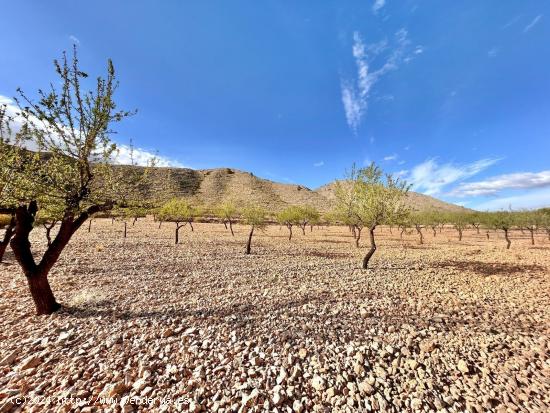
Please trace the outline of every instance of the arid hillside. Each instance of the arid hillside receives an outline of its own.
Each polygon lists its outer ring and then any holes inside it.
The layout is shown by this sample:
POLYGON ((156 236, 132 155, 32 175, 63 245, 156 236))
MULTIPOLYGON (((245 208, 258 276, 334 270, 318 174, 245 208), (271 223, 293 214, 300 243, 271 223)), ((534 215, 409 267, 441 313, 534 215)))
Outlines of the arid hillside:
MULTIPOLYGON (((233 199, 238 205, 249 204, 261 205, 271 210, 279 210, 288 205, 311 205, 324 212, 332 208, 335 198, 335 183, 330 183, 314 190, 301 185, 286 184, 275 182, 257 177, 251 173, 229 168, 198 170, 183 168, 155 168, 152 172, 149 184, 144 186, 143 194, 146 199, 157 200, 163 200, 173 197, 189 197, 195 202, 205 205, 215 205, 226 199, 233 199)), ((411 192, 409 198, 412 208, 419 210, 425 210, 434 209, 444 211, 462 211, 462 207, 444 202, 429 196, 411 192)))

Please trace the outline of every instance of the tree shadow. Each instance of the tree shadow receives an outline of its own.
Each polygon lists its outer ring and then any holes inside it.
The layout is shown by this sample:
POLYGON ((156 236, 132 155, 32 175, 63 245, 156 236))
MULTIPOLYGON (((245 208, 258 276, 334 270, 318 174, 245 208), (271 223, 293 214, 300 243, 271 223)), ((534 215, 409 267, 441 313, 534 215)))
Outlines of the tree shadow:
POLYGON ((540 272, 546 270, 546 268, 540 265, 534 264, 524 264, 498 263, 485 262, 481 261, 449 260, 450 261, 445 261, 433 265, 433 268, 452 268, 471 271, 483 276, 502 275, 508 275, 527 272, 526 271, 540 272))

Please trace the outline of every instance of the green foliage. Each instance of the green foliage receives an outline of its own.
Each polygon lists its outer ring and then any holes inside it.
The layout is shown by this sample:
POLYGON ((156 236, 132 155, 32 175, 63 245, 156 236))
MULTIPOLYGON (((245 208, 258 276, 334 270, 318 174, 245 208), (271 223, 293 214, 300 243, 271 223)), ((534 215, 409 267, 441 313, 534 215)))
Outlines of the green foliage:
POLYGON ((284 209, 276 214, 276 219, 278 223, 285 226, 290 227, 294 225, 298 225, 302 216, 302 212, 301 207, 297 206, 289 206, 284 209))
POLYGON ((158 209, 157 217, 160 221, 171 222, 191 222, 200 215, 200 210, 192 206, 187 200, 179 198, 175 198, 167 202, 162 206, 158 209))
POLYGON ((345 182, 337 182, 336 192, 337 204, 335 211, 341 222, 359 227, 374 228, 378 225, 387 224, 396 224, 406 219, 410 212, 405 204, 405 200, 409 187, 406 183, 394 178, 390 174, 384 175, 381 169, 373 163, 368 168, 356 169, 354 165, 345 182))
POLYGON ((318 223, 320 219, 320 215, 318 211, 313 207, 309 205, 305 205, 307 206, 299 207, 299 213, 298 222, 303 228, 307 225, 313 225, 318 223))
POLYGON ((224 222, 228 221, 232 221, 236 220, 239 216, 239 211, 235 203, 231 200, 226 200, 215 209, 215 215, 224 221, 224 222))
POLYGON ((262 229, 267 226, 267 212, 264 208, 257 206, 248 206, 243 209, 242 213, 242 217, 243 223, 251 226, 255 228, 262 229))
POLYGON ((516 212, 508 211, 499 211, 497 212, 490 212, 485 214, 485 221, 488 227, 507 231, 511 229, 515 226, 520 223, 516 212))

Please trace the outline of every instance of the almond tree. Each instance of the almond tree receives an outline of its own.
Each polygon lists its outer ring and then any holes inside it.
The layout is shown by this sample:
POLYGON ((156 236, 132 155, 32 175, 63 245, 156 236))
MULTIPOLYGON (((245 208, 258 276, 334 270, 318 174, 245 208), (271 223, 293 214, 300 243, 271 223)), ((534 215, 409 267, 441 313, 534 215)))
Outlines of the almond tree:
POLYGON ((536 211, 539 213, 541 222, 540 225, 546 232, 548 237, 549 242, 550 240, 550 208, 543 208, 536 211))
POLYGON ((36 218, 36 223, 42 225, 45 230, 48 248, 52 243, 52 239, 51 232, 55 227, 58 224, 62 221, 64 214, 64 205, 56 200, 50 200, 43 202, 42 208, 38 212, 36 218))
POLYGON ((468 214, 468 223, 473 226, 476 230, 477 234, 480 234, 480 227, 482 223, 483 220, 482 213, 478 212, 473 212, 468 214))
POLYGON ((234 202, 229 200, 222 203, 217 209, 217 215, 222 221, 222 222, 227 230, 229 223, 229 228, 232 236, 234 236, 233 223, 237 220, 239 216, 239 212, 234 202))
MULTIPOLYGON (((433 225, 433 216, 431 212, 419 212, 412 214, 410 219, 414 226, 419 236, 419 244, 423 245, 423 236, 422 229, 433 225)), ((433 231, 435 235, 435 230, 433 230, 433 231)))
POLYGON ((39 98, 36 102, 18 88, 19 97, 16 101, 19 107, 22 126, 19 135, 24 137, 35 152, 22 151, 2 165, 12 177, 1 182, 3 205, 9 205, 0 212, 7 210, 15 216, 15 233, 10 243, 14 255, 26 278, 38 314, 50 314, 60 308, 60 304, 56 301, 48 280, 48 274, 75 233, 85 221, 98 212, 111 209, 117 199, 116 187, 113 183, 111 160, 116 147, 110 140, 112 124, 130 115, 128 111, 117 111, 114 96, 118 85, 112 61, 108 61, 106 78, 98 77, 92 90, 88 91, 84 88, 88 75, 80 69, 75 46, 72 60, 64 54, 60 61, 53 61, 59 79, 51 83, 48 89, 38 91, 39 98), (63 212, 58 232, 37 262, 29 239, 39 210, 50 199, 55 199, 63 205, 63 212))
POLYGON ((310 230, 312 233, 313 225, 319 221, 320 215, 318 211, 313 207, 309 205, 305 205, 307 206, 298 207, 298 217, 297 221, 302 230, 304 236, 306 234, 305 229, 307 225, 310 225, 310 230))
POLYGON ((362 268, 367 270, 369 261, 377 249, 375 241, 375 230, 377 226, 402 221, 404 217, 408 215, 409 211, 405 204, 406 196, 409 188, 407 184, 389 174, 384 175, 381 169, 373 163, 368 167, 360 169, 353 167, 344 183, 338 182, 336 190, 337 200, 337 209, 343 217, 351 217, 353 221, 369 229, 371 247, 363 259, 362 268))
POLYGON ((245 254, 249 255, 251 252, 251 245, 253 234, 256 229, 263 230, 267 225, 267 212, 263 208, 256 206, 248 206, 243 210, 242 215, 243 223, 244 223, 250 226, 250 230, 246 246, 245 254))
POLYGON ((467 214, 461 212, 457 212, 450 215, 449 216, 450 221, 453 225, 453 226, 457 231, 459 235, 459 241, 462 241, 463 233, 464 229, 466 229, 468 225, 469 221, 467 214))
POLYGON ((192 222, 197 215, 197 211, 187 200, 176 198, 165 203, 158 211, 157 218, 162 222, 172 222, 176 224, 175 233, 175 244, 179 244, 179 230, 188 224, 192 227, 192 222))
POLYGON ((529 231, 531 241, 531 245, 535 245, 535 239, 534 235, 537 230, 543 226, 544 220, 544 216, 541 212, 537 211, 525 211, 518 213, 517 217, 520 227, 525 229, 529 231))
POLYGON ((289 242, 292 238, 293 233, 292 229, 294 225, 299 225, 300 220, 301 216, 301 212, 300 207, 296 206, 290 206, 279 212, 276 216, 277 222, 281 225, 286 226, 289 231, 289 242))
POLYGON ((508 211, 499 211, 497 212, 487 213, 486 218, 489 226, 497 230, 503 230, 504 234, 507 245, 506 249, 510 249, 511 243, 509 236, 509 232, 517 222, 517 219, 514 212, 508 211))

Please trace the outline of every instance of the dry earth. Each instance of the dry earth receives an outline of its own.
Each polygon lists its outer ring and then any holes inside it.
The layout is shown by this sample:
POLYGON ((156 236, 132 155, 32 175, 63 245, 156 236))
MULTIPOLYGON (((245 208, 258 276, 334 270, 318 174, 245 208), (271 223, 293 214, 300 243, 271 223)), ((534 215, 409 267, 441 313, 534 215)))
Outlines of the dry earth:
MULTIPOLYGON (((526 234, 514 233, 511 251, 505 251, 505 242, 494 233, 489 241, 469 230, 460 244, 450 229, 434 238, 427 232, 425 245, 419 246, 413 233, 401 241, 386 228, 379 231, 380 247, 369 270, 358 269, 361 252, 352 247, 352 238, 346 228, 315 229, 288 242, 286 230, 273 226, 253 239, 253 256, 243 255, 247 228, 238 226, 234 239, 220 224, 197 224, 193 233, 184 227, 181 245, 172 245, 173 226, 165 223, 160 230, 150 221, 139 221, 125 240, 121 238, 121 224, 95 219, 90 235, 83 229, 76 236, 51 274, 52 287, 65 309, 49 317, 35 317, 25 281, 9 252, 6 259, 13 264, 0 266, 0 411, 77 411, 308 412, 415 411, 480 412, 547 411, 550 407, 550 242, 540 234, 535 247, 529 246, 526 234), (15 395, 27 403, 17 407, 15 395)), ((34 243, 43 246, 43 234, 36 232, 34 243)))

